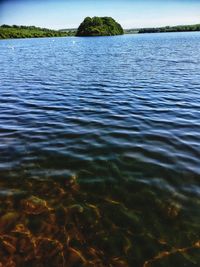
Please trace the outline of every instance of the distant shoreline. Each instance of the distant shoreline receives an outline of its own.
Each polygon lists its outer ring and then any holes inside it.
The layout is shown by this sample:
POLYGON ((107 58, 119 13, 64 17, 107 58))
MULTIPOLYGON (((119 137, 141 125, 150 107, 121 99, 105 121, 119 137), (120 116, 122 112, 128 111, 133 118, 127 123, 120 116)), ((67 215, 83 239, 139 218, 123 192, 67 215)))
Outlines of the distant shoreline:
POLYGON ((13 26, 7 25, 1 25, 0 28, 0 39, 13 39, 30 38, 34 38, 57 37, 63 37, 74 36, 76 32, 76 31, 71 30, 65 31, 54 30, 32 26, 23 26, 11 25, 13 26))
POLYGON ((191 32, 200 31, 200 24, 196 24, 194 25, 187 25, 169 26, 162 27, 148 28, 144 28, 132 29, 128 29, 124 30, 125 34, 131 34, 152 33, 161 33, 178 32, 191 32))
MULTIPOLYGON (((76 36, 76 33, 77 29, 54 30, 43 28, 32 26, 23 26, 11 25, 13 26, 5 25, 1 25, 0 28, 0 39, 17 39, 32 38, 63 37, 69 37, 76 36)), ((154 28, 150 28, 130 29, 125 29, 124 32, 126 34, 134 34, 155 33, 161 33, 182 32, 196 32, 200 31, 200 24, 196 24, 194 25, 190 25, 170 26, 154 28)))

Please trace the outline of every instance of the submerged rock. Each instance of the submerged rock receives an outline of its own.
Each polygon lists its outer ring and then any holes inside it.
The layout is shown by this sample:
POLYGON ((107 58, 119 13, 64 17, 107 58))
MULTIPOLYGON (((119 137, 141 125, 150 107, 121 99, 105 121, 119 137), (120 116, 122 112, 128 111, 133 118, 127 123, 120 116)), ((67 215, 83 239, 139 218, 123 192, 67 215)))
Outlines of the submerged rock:
MULTIPOLYGON (((143 190, 143 186, 134 188, 129 186, 122 188, 116 185, 101 184, 97 186, 89 185, 80 186, 77 182, 77 177, 73 176, 69 181, 42 183, 32 184, 31 188, 27 186, 25 191, 30 192, 29 197, 25 195, 17 200, 17 205, 15 198, 11 197, 6 198, 6 202, 1 202, 0 233, 0 267, 112 267, 149 266, 159 264, 161 259, 159 253, 163 251, 167 252, 161 260, 166 261, 170 253, 189 252, 199 250, 200 244, 192 230, 187 231, 187 227, 194 228, 198 232, 199 226, 198 221, 192 224, 188 221, 186 225, 182 220, 183 209, 179 201, 170 196, 160 197, 151 189, 143 190), (178 234, 176 229, 186 229, 178 234), (168 222, 168 227, 163 228, 164 222, 168 222), (148 208, 143 212, 146 204, 148 208)), ((170 256, 174 264, 176 258, 170 256)), ((196 254, 194 261, 199 259, 196 254)))
POLYGON ((48 206, 46 201, 34 196, 31 196, 31 197, 22 201, 22 205, 23 209, 26 214, 34 214, 36 215, 44 213, 49 211, 51 209, 48 206))
POLYGON ((46 238, 38 238, 36 241, 36 254, 41 263, 43 263, 45 267, 46 266, 52 266, 59 267, 64 266, 63 246, 59 241, 46 238))
POLYGON ((12 211, 14 212, 9 212, 4 215, 1 217, 0 218, 0 233, 2 233, 8 230, 14 226, 17 222, 18 218, 19 220, 20 214, 17 212, 12 211))
POLYGON ((168 218, 169 219, 174 219, 179 216, 180 213, 182 209, 182 207, 178 202, 174 201, 167 201, 165 202, 160 204, 161 210, 164 216, 168 218))
POLYGON ((69 248, 67 254, 68 252, 67 261, 67 265, 68 267, 79 266, 86 266, 87 261, 86 260, 80 251, 77 250, 73 248, 69 248))

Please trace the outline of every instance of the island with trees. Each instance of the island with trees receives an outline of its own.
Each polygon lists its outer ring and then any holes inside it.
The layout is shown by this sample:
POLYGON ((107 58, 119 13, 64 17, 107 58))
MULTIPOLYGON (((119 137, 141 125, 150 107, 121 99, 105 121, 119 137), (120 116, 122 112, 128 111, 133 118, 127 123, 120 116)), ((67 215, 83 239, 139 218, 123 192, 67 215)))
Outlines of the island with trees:
POLYGON ((82 36, 86 37, 89 36, 109 36, 120 35, 124 34, 123 27, 112 18, 110 17, 96 17, 90 18, 92 17, 86 17, 82 23, 80 25, 77 31, 76 36, 82 36))

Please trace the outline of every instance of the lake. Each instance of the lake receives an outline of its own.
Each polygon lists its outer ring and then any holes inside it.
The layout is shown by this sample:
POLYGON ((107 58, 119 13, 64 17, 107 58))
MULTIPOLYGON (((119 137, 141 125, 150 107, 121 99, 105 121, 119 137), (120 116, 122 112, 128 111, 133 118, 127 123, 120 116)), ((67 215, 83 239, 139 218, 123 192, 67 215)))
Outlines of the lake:
POLYGON ((200 32, 129 35, 112 37, 17 39, 0 41, 0 214, 0 232, 5 252, 0 253, 3 262, 15 262, 16 266, 65 266, 74 267, 79 266, 118 267, 199 266, 200 262, 200 94, 200 32), (11 250, 4 244, 9 244, 16 249, 11 250), (15 245, 21 242, 26 245, 15 245))

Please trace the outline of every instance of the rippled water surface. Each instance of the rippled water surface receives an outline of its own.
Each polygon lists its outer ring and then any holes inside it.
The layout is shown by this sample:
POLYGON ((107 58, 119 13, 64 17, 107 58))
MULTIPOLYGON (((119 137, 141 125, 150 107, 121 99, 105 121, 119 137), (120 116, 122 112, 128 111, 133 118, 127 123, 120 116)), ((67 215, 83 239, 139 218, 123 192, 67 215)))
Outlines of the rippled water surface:
MULTIPOLYGON (((1 221, 2 234, 13 235, 20 223, 26 230, 19 232, 25 234, 28 229, 39 248, 43 239, 48 237, 68 246, 68 252, 61 265, 56 262, 51 266, 144 266, 199 266, 200 228, 200 49, 200 33, 183 33, 132 35, 113 37, 83 38, 59 38, 4 40, 0 42, 0 180, 1 221), (38 203, 48 208, 48 216, 68 217, 67 210, 74 209, 70 224, 76 225, 76 229, 67 241, 60 239, 60 233, 50 231, 46 233, 35 222, 34 227, 29 223, 34 219, 39 220, 43 213, 28 210, 38 203), (12 221, 8 228, 4 223, 6 215, 6 221, 12 221), (73 184, 72 188, 66 188, 66 183, 73 184), (60 198, 61 191, 66 193, 60 198), (74 193, 74 182, 77 187, 74 193), (68 256, 75 253, 76 257, 68 256), (58 192, 53 190, 58 187, 58 192)), ((40 256, 39 263, 34 262, 34 257, 24 261, 24 255, 21 260, 25 266, 48 266, 52 260, 46 261, 40 256)), ((66 221, 62 221, 66 235, 70 236, 66 221)), ((21 266, 14 257, 15 266, 21 266)), ((51 224, 59 225, 58 221, 52 221, 51 224)))

